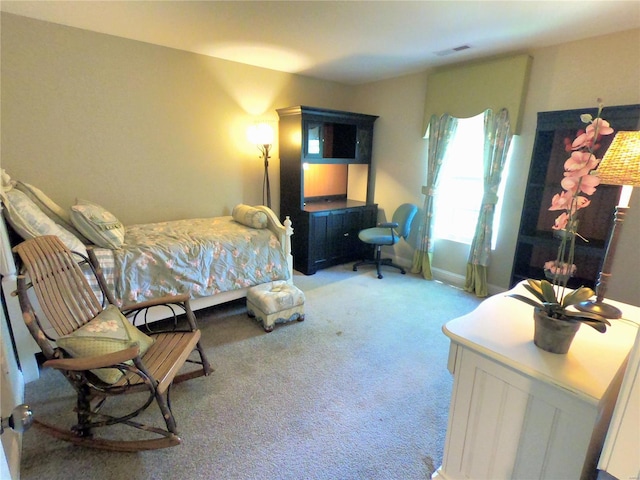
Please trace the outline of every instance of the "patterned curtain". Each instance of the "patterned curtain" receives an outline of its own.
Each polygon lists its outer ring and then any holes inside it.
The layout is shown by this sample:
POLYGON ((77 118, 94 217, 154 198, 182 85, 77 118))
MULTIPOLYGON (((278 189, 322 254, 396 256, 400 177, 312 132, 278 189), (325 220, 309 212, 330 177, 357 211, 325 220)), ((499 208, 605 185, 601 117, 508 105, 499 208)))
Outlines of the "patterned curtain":
POLYGON ((425 279, 432 279, 432 275, 429 256, 432 249, 431 243, 433 226, 432 221, 439 174, 444 156, 448 146, 455 133, 457 125, 457 119, 445 113, 439 119, 435 114, 431 118, 427 129, 428 145, 427 178, 427 185, 422 189, 425 195, 424 208, 424 218, 419 227, 418 244, 414 254, 413 263, 411 269, 412 273, 421 273, 425 279))
POLYGON ((488 296, 487 279, 487 273, 490 262, 490 256, 492 236, 492 228, 495 209, 498 198, 497 194, 512 135, 508 111, 503 108, 496 116, 491 110, 485 111, 484 123, 485 135, 483 163, 484 167, 484 194, 474 237, 472 243, 468 260, 465 284, 465 291, 474 292, 479 298, 488 296))

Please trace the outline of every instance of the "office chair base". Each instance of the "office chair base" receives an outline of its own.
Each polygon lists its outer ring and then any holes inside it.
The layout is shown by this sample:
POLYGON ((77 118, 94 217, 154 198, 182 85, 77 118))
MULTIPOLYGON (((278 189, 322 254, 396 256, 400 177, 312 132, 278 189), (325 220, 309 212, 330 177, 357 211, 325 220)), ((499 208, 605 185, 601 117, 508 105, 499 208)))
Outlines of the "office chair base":
POLYGON ((396 264, 395 265, 389 257, 385 259, 372 259, 364 260, 357 262, 353 265, 353 271, 357 271, 357 267, 364 265, 376 265, 377 274, 378 280, 383 278, 380 267, 383 266, 388 266, 393 267, 399 270, 401 274, 407 274, 404 268, 396 264))

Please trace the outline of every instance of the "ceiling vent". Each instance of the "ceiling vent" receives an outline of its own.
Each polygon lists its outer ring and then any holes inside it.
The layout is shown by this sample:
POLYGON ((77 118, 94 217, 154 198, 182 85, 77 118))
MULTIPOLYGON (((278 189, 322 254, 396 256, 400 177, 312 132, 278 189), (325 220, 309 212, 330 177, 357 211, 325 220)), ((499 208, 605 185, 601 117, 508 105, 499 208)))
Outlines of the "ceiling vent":
POLYGON ((456 47, 449 49, 436 52, 435 51, 435 55, 440 56, 446 56, 466 50, 472 48, 468 45, 463 45, 461 46, 456 47))

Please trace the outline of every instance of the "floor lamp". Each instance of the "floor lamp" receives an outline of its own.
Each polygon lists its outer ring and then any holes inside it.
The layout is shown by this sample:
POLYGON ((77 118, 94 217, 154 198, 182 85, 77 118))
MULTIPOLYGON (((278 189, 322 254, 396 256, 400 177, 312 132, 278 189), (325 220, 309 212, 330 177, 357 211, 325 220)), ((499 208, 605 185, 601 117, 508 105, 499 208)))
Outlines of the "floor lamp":
POLYGON ((249 141, 257 146, 261 153, 261 156, 264 160, 263 196, 263 204, 270 208, 271 208, 271 195, 268 168, 270 155, 269 154, 274 138, 274 133, 272 127, 265 123, 260 123, 249 127, 247 134, 249 141))
POLYGON ((611 276, 611 272, 618 241, 629 204, 633 187, 640 186, 640 131, 619 131, 608 149, 597 170, 602 184, 617 185, 622 185, 620 198, 614 214, 614 223, 611 230, 602 266, 596 286, 596 299, 580 303, 577 307, 580 311, 596 313, 608 318, 621 318, 622 312, 617 308, 604 302, 608 281, 611 276))

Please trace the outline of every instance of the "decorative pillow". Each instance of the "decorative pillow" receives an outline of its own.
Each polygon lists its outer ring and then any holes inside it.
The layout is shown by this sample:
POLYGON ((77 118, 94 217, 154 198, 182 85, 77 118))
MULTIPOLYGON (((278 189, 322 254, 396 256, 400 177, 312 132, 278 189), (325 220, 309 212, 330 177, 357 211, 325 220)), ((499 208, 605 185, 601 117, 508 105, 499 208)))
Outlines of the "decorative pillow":
POLYGON ((124 241, 125 229, 121 222, 111 213, 102 207, 86 200, 78 200, 76 204, 71 207, 71 219, 75 227, 89 240, 96 245, 105 248, 116 249, 121 247, 124 241))
POLYGON ((5 207, 4 211, 8 221, 14 229, 22 238, 27 239, 45 235, 57 235, 70 250, 86 255, 86 249, 83 243, 70 232, 57 224, 40 210, 34 202, 22 192, 16 189, 12 189, 8 191, 5 191, 3 196, 5 207))
MULTIPOLYGON (((134 343, 139 344, 140 355, 144 354, 153 343, 154 339, 146 335, 129 322, 115 305, 109 305, 93 319, 72 333, 58 338, 57 345, 73 357, 87 357, 103 355, 120 351, 130 347, 134 343)), ((106 383, 112 384, 117 382, 124 374, 116 368, 101 368, 92 371, 96 376, 106 383)), ((127 361, 131 365, 133 361, 127 361)))
POLYGON ((235 221, 249 227, 261 229, 267 227, 267 217, 266 213, 254 207, 242 204, 237 204, 232 211, 232 216, 235 221))
POLYGON ((70 214, 64 209, 57 204, 41 190, 34 186, 17 180, 15 187, 16 189, 22 192, 30 198, 38 207, 41 211, 56 223, 72 233, 77 237, 82 238, 82 234, 76 230, 72 222, 70 214))

